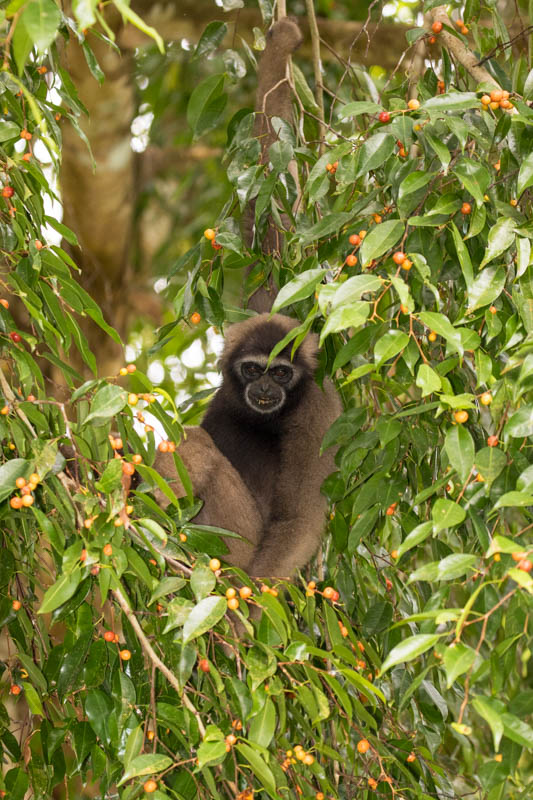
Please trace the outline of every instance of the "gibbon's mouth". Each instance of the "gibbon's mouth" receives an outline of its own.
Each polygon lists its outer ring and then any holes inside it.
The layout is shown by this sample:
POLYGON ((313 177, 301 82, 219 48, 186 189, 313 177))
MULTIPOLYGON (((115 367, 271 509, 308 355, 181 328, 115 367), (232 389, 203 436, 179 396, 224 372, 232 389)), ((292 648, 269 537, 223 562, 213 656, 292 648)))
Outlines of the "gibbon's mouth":
POLYGON ((257 405, 263 408, 267 408, 279 405, 280 402, 279 399, 267 398, 263 398, 257 397, 253 398, 253 402, 257 405))
POLYGON ((268 414, 276 411, 281 407, 282 403, 281 398, 272 398, 257 396, 250 396, 248 399, 249 404, 252 408, 252 409, 261 414, 268 414))

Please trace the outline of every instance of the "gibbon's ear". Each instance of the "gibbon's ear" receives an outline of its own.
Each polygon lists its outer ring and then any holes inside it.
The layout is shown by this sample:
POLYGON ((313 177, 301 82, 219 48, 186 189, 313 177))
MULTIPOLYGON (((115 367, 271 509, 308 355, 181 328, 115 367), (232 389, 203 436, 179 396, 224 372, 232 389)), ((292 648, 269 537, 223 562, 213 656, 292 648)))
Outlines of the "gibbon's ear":
MULTIPOLYGON (((273 116, 281 118, 290 124, 294 124, 292 101, 292 92, 289 80, 289 62, 291 54, 298 48, 303 39, 301 31, 295 18, 285 17, 274 24, 268 32, 266 46, 259 63, 258 72, 258 87, 256 96, 254 134, 259 139, 261 146, 261 164, 269 164, 269 148, 278 138, 272 123, 273 116)), ((283 247, 283 234, 270 215, 268 219, 266 232, 260 244, 262 252, 266 254, 281 254, 283 247)), ((250 297, 248 306, 259 313, 269 311, 275 299, 276 292, 271 278, 250 297)), ((255 200, 252 200, 245 210, 242 221, 243 237, 248 247, 252 246, 254 238, 255 206, 255 200)), ((295 205, 299 204, 300 193, 297 167, 295 161, 290 161, 288 168, 298 188, 298 198, 295 205)), ((286 214, 280 214, 284 230, 289 229, 290 221, 286 214)), ((253 266, 247 270, 248 275, 253 266)))

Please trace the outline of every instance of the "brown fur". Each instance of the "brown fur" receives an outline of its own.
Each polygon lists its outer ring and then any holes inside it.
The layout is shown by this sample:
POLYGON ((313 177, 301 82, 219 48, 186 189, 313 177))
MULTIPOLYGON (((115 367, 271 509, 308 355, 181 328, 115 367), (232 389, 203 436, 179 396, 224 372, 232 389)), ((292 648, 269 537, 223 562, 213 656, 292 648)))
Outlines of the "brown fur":
MULTIPOLYGON (((272 117, 278 117, 293 124, 292 92, 288 79, 288 67, 291 54, 300 46, 303 37, 296 20, 290 17, 285 17, 273 25, 267 35, 267 42, 260 61, 258 71, 258 87, 256 96, 254 134, 261 142, 261 163, 268 164, 269 158, 268 149, 278 139, 272 125, 272 117)), ((270 216, 266 234, 260 245, 264 254, 281 254, 283 242, 283 235, 270 216)), ((261 313, 271 309, 275 294, 272 283, 270 279, 267 284, 256 291, 249 300, 249 307, 261 313)), ((255 201, 251 201, 243 216, 244 239, 248 246, 252 245, 255 210, 255 201)), ((296 164, 291 162, 288 167, 298 186, 298 177, 296 164)), ((288 228, 290 219, 285 215, 281 215, 284 228, 288 228)))
MULTIPOLYGON (((261 476, 261 488, 256 491, 244 469, 240 475, 204 429, 188 429, 186 440, 179 447, 178 451, 188 469, 195 493, 205 502, 195 521, 229 529, 244 535, 254 546, 246 546, 239 540, 226 540, 231 550, 226 560, 257 577, 287 577, 307 563, 317 549, 325 525, 326 499, 320 492, 321 483, 334 469, 333 453, 329 451, 320 457, 320 447, 323 436, 342 410, 337 393, 328 379, 320 389, 312 377, 316 367, 317 337, 313 334, 307 336, 297 352, 294 363, 308 374, 304 392, 298 405, 276 419, 272 434, 278 446, 275 464, 260 452, 255 452, 256 442, 251 438, 246 454, 261 476)), ((273 347, 271 339, 275 331, 278 341, 299 323, 283 316, 263 314, 234 325, 229 329, 221 365, 224 376, 223 391, 233 358, 237 352, 250 347, 257 353, 257 341, 264 337, 269 344, 264 351, 267 355, 273 347)), ((172 456, 159 454, 155 466, 161 474, 171 480, 173 489, 181 495, 186 494, 176 474, 172 456)), ((239 424, 236 430, 246 446, 247 428, 239 424)), ((231 435, 235 421, 228 418, 228 429, 231 435)), ((164 502, 160 492, 157 500, 164 502)))

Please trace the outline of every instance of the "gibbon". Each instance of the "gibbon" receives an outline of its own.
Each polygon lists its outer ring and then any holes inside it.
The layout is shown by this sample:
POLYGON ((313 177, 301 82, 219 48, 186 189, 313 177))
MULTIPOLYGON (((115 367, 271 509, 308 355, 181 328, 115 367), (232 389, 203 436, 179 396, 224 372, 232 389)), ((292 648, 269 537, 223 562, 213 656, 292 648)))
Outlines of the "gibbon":
MULTIPOLYGON (((289 578, 295 570, 304 566, 316 551, 325 525, 326 499, 320 492, 321 483, 334 469, 333 455, 327 452, 320 456, 322 437, 342 411, 339 398, 331 382, 326 379, 321 389, 314 380, 318 341, 314 334, 307 335, 291 361, 289 344, 266 366, 272 349, 298 323, 281 315, 262 314, 229 327, 221 361, 223 383, 217 391, 199 428, 189 428, 178 452, 189 472, 195 493, 205 502, 195 522, 226 528, 242 535, 246 540, 226 538, 230 553, 224 559, 255 577, 289 578)), ((155 467, 179 497, 185 494, 171 454, 158 454, 155 467)), ((158 489, 155 494, 160 504, 169 503, 158 489)))

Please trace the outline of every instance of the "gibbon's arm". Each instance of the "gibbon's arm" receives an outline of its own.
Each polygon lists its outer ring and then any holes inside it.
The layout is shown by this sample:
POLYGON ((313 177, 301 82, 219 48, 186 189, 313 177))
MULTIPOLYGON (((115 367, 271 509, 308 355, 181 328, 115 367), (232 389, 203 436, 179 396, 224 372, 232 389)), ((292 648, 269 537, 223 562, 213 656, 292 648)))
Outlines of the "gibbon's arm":
POLYGON ((326 522, 327 501, 320 491, 320 487, 325 478, 335 470, 334 450, 330 449, 320 456, 320 447, 324 434, 342 411, 342 405, 333 384, 325 380, 323 389, 313 383, 290 423, 282 448, 282 460, 270 520, 265 526, 264 533, 253 557, 250 572, 253 576, 288 578, 298 569, 306 565, 317 550, 326 522))
MULTIPOLYGON (((294 122, 292 103, 292 93, 288 78, 289 59, 292 53, 299 47, 303 38, 297 22, 288 16, 274 24, 267 34, 267 42, 259 63, 258 72, 258 87, 256 95, 254 133, 261 143, 261 163, 269 164, 269 148, 278 138, 272 125, 272 117, 279 117, 291 124, 294 122)), ((275 295, 271 281, 266 286, 260 287, 250 298, 249 307, 259 313, 270 311, 275 295)), ((266 233, 261 243, 262 252, 266 254, 280 253, 282 249, 282 236, 271 217, 269 217, 266 233)), ((244 213, 242 223, 244 240, 250 248, 253 241, 255 213, 255 200, 251 200, 244 213)), ((297 164, 293 161, 287 167, 299 188, 297 164)), ((288 216, 281 214, 284 227, 290 226, 288 216)))
MULTIPOLYGON (((204 505, 194 520, 197 524, 217 526, 237 533, 244 539, 225 538, 225 542, 229 549, 229 553, 223 557, 225 561, 244 570, 248 568, 255 547, 259 541, 262 528, 262 519, 254 499, 238 473, 216 446, 208 433, 200 427, 186 428, 187 437, 178 447, 178 452, 190 476, 195 495, 204 501, 204 505)), ((186 492, 176 470, 173 457, 170 453, 158 453, 154 467, 168 482, 175 494, 179 497, 185 496, 186 492)), ((159 504, 165 508, 169 502, 165 495, 157 488, 154 493, 159 504)))

